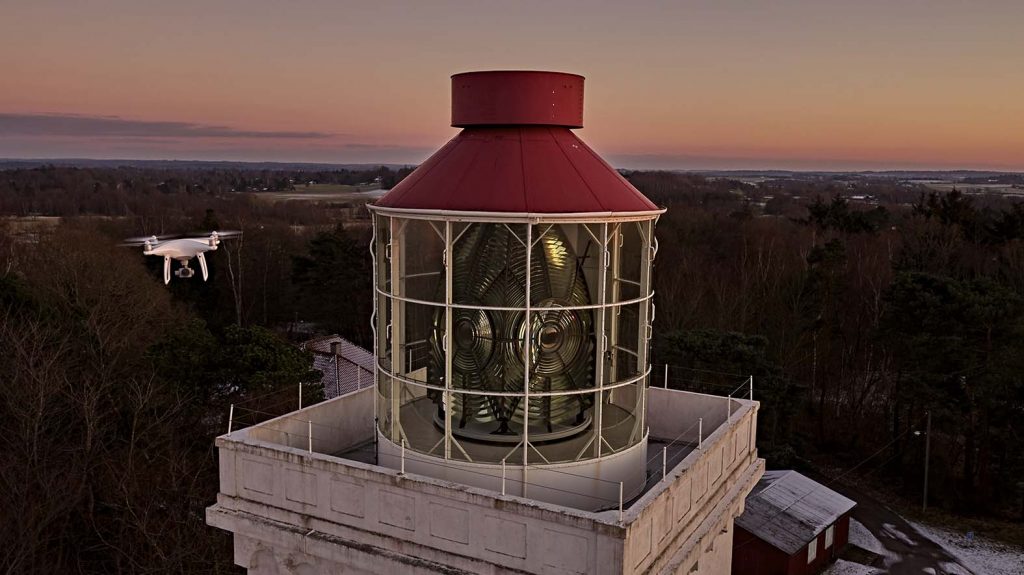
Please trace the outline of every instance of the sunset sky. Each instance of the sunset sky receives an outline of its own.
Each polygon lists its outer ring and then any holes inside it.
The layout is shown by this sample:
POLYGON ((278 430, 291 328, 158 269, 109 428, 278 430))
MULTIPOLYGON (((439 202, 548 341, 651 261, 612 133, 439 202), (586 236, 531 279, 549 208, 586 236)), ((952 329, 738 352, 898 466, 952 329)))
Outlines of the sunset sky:
POLYGON ((212 1, 0 1, 0 158, 107 158, 418 163, 456 132, 449 125, 450 74, 480 69, 550 69, 586 75, 586 126, 578 134, 619 167, 836 169, 961 168, 1024 170, 1024 4, 1023 0, 660 2, 504 1, 496 2, 212 1))

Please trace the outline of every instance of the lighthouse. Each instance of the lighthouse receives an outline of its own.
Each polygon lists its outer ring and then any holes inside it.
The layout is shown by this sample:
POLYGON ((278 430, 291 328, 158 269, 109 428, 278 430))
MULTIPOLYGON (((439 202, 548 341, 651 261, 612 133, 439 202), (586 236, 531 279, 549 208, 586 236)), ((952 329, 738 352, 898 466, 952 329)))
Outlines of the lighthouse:
POLYGON ((233 533, 235 562, 254 574, 311 573, 500 573, 577 574, 671 573, 725 575, 731 572, 734 521, 765 468, 756 451, 757 403, 750 397, 708 395, 671 389, 653 375, 649 349, 656 317, 651 277, 658 251, 654 225, 664 210, 649 201, 572 131, 583 126, 584 78, 575 74, 533 71, 485 71, 451 76, 451 122, 458 134, 369 208, 373 218, 374 343, 372 369, 348 393, 245 428, 230 413, 227 433, 219 437, 220 492, 207 513, 207 523, 233 533))
POLYGON ((647 432, 644 415, 645 382, 650 372, 648 353, 653 315, 651 269, 657 251, 653 225, 662 211, 573 133, 583 126, 584 78, 574 74, 531 71, 487 71, 452 76, 452 125, 463 130, 370 208, 374 215, 378 384, 376 403, 380 454, 384 463, 396 461, 404 448, 410 452, 406 468, 469 484, 491 484, 503 468, 507 489, 519 495, 596 510, 617 505, 620 486, 629 498, 644 487, 647 432))

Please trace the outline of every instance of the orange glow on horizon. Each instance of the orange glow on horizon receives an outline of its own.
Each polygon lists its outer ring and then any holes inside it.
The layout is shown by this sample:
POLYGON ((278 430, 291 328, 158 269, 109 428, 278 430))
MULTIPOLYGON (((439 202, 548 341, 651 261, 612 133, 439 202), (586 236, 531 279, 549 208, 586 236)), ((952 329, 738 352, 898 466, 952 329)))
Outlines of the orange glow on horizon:
POLYGON ((1024 40, 1019 33, 1024 3, 992 0, 983 8, 952 1, 863 3, 791 1, 772 6, 740 7, 730 3, 636 4, 568 2, 504 4, 361 2, 187 2, 147 5, 123 0, 91 5, 43 1, 7 7, 0 28, 0 157, 126 157, 303 161, 417 163, 456 132, 449 125, 449 74, 474 69, 548 69, 580 73, 587 77, 584 140, 622 167, 862 169, 963 168, 1024 170, 1024 40), (55 114, 95 118, 117 116, 123 122, 39 120, 36 116, 55 114), (194 130, 186 126, 225 127, 221 132, 194 130))

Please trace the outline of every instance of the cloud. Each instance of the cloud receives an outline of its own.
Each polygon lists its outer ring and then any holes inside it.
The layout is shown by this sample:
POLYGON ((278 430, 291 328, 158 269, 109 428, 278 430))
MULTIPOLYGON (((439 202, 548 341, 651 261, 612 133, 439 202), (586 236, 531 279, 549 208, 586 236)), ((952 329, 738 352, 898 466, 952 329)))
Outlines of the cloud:
POLYGON ((336 134, 312 131, 264 131, 235 129, 231 127, 172 121, 150 121, 126 119, 114 116, 95 116, 60 114, 28 114, 0 113, 0 135, 84 137, 189 138, 226 138, 311 140, 330 138, 336 134))

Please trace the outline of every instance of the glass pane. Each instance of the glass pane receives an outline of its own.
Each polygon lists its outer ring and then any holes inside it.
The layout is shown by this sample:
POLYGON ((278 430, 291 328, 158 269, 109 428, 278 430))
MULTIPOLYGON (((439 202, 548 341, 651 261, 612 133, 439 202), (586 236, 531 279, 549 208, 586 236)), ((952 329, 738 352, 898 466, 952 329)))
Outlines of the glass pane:
POLYGON ((641 333, 639 318, 640 303, 619 306, 610 313, 614 315, 613 323, 614 327, 613 337, 610 342, 611 362, 611 374, 615 381, 621 381, 639 373, 638 359, 637 354, 641 333))
POLYGON ((390 219, 379 215, 375 217, 375 250, 376 276, 377 286, 385 291, 390 292, 390 258, 389 260, 390 248, 388 247, 390 240, 390 219))
POLYGON ((391 301, 385 294, 378 294, 377 299, 376 320, 377 354, 377 358, 381 365, 390 371, 391 365, 391 345, 389 329, 391 322, 391 301))
POLYGON ((604 442, 602 446, 602 455, 618 451, 640 440, 636 433, 637 389, 636 383, 609 390, 604 392, 605 402, 602 406, 602 434, 604 442))
POLYGON ((474 223, 457 233, 453 249, 453 301, 457 304, 479 305, 521 308, 525 306, 525 252, 526 224, 474 223))
POLYGON ((628 301, 640 297, 640 291, 642 255, 645 248, 643 239, 640 233, 641 223, 635 222, 623 222, 618 227, 618 233, 616 239, 618 241, 616 270, 617 284, 615 288, 615 301, 628 301))
MULTIPOLYGON (((562 436, 556 441, 536 441, 531 439, 532 448, 537 451, 531 453, 531 458, 534 463, 550 463, 576 461, 592 458, 594 454, 593 413, 593 407, 596 395, 592 393, 587 393, 556 398, 572 405, 572 411, 579 414, 579 418, 572 421, 566 421, 562 428, 562 436)), ((551 430, 541 429, 549 434, 559 432, 558 427, 551 430)))
POLYGON ((378 370, 377 381, 377 410, 378 424, 381 434, 393 440, 398 439, 391 436, 391 405, 392 377, 383 371, 378 370))
POLYGON ((443 386, 444 362, 443 340, 437 338, 435 334, 443 333, 445 322, 445 308, 438 306, 405 302, 402 307, 404 312, 400 322, 401 328, 395 342, 396 353, 401 353, 401 357, 397 358, 400 366, 398 373, 407 379, 426 382, 430 382, 434 385, 443 386))
POLYGON ((409 298, 419 300, 443 302, 445 298, 444 289, 445 282, 444 257, 444 222, 412 219, 405 219, 403 223, 401 236, 403 253, 402 278, 404 285, 403 293, 409 298))
POLYGON ((443 456, 444 452, 443 443, 443 417, 439 408, 440 402, 440 393, 420 386, 403 382, 399 386, 400 421, 409 448, 424 453, 443 456))
MULTIPOLYGON (((564 225, 535 225, 531 260, 531 305, 536 307, 589 305, 596 302, 588 286, 596 284, 601 250, 599 245, 583 225, 568 224, 564 225)), ((595 236, 601 237, 601 226, 595 226, 595 236)))

